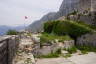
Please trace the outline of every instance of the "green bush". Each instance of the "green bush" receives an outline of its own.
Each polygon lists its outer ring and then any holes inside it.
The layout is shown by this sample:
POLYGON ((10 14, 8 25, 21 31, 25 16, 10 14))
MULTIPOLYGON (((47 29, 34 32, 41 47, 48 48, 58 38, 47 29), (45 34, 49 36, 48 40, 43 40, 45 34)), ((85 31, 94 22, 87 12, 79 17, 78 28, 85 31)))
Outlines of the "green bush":
POLYGON ((70 54, 75 53, 77 52, 77 48, 74 46, 65 50, 68 51, 70 54))
POLYGON ((54 21, 55 22, 51 21, 49 22, 44 23, 44 32, 51 33, 53 29, 54 25, 55 27, 57 23, 58 24, 57 20, 56 22, 54 21))
POLYGON ((78 23, 86 26, 87 27, 91 28, 92 30, 96 30, 96 26, 94 25, 87 24, 82 21, 78 21, 78 23))
POLYGON ((48 33, 52 33, 58 35, 65 35, 66 34, 72 37, 73 38, 77 38, 77 37, 90 32, 93 30, 92 26, 90 27, 89 25, 82 23, 74 21, 68 20, 64 20, 66 21, 54 21, 48 22, 44 24, 44 31, 48 33))
POLYGON ((62 57, 67 58, 73 56, 69 53, 65 55, 62 57))
POLYGON ((56 35, 52 34, 44 33, 40 36, 40 40, 41 44, 50 42, 51 41, 55 41, 55 39, 58 39, 60 41, 68 40, 72 40, 72 38, 71 37, 67 35, 61 36, 56 35))
POLYGON ((58 54, 61 54, 61 48, 57 49, 58 50, 54 53, 58 54))
POLYGON ((78 11, 74 10, 74 11, 68 14, 69 15, 77 15, 78 11))
POLYGON ((17 35, 19 33, 15 30, 7 30, 9 31, 5 34, 10 35, 17 35))
POLYGON ((85 54, 85 53, 90 52, 96 52, 96 47, 88 46, 76 46, 80 51, 81 49, 81 52, 85 54))
POLYGON ((47 55, 36 56, 38 57, 36 58, 55 58, 59 57, 61 53, 61 49, 57 49, 57 51, 53 53, 51 53, 47 55))
POLYGON ((38 58, 55 58, 60 57, 58 56, 60 55, 56 54, 51 53, 51 54, 38 56, 38 58))

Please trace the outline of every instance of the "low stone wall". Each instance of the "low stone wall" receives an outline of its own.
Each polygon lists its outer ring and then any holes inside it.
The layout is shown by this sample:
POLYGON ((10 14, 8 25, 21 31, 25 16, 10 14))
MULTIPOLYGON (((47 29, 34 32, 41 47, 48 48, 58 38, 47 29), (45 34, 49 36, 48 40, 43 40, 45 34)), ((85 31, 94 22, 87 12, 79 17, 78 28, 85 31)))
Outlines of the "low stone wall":
POLYGON ((12 64, 12 61, 15 55, 15 53, 17 49, 19 44, 19 40, 18 36, 0 36, 0 64, 12 64))
POLYGON ((39 40, 41 39, 34 37, 32 39, 34 43, 33 52, 32 51, 33 55, 37 56, 35 55, 48 55, 48 54, 56 52, 58 49, 63 48, 61 49, 65 48, 69 48, 73 46, 74 46, 74 40, 71 40, 62 42, 58 42, 58 40, 55 42, 51 42, 51 45, 50 43, 46 43, 41 45, 43 47, 40 47, 40 41, 39 40))
POLYGON ((40 55, 48 55, 48 54, 56 52, 58 48, 59 49, 60 48, 57 43, 53 43, 54 44, 50 45, 45 44, 47 45, 42 45, 42 46, 39 51, 40 55))
POLYGON ((88 34, 80 36, 82 37, 77 38, 77 40, 76 44, 79 45, 84 46, 84 45, 88 46, 92 46, 96 47, 96 33, 92 34, 88 34))
POLYGON ((68 40, 70 41, 65 41, 62 43, 63 42, 59 43, 58 42, 59 47, 63 48, 67 48, 66 49, 71 47, 74 46, 75 42, 74 40, 68 40))

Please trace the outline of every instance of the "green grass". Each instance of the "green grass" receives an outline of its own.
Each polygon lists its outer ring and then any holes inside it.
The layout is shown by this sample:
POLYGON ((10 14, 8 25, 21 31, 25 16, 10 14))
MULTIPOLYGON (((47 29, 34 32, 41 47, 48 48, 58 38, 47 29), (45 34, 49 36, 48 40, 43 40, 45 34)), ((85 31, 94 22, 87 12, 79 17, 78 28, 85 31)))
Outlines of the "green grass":
POLYGON ((38 58, 55 58, 59 57, 61 53, 61 49, 57 49, 57 51, 53 53, 51 53, 47 55, 42 55, 36 57, 38 58))
POLYGON ((56 58, 60 56, 58 54, 54 54, 53 53, 46 55, 42 55, 37 58, 56 58))
POLYGON ((71 54, 69 53, 63 56, 65 58, 71 57, 71 54))
POLYGON ((88 46, 76 46, 83 54, 87 54, 89 52, 96 52, 96 47, 88 46))
POLYGON ((27 36, 32 36, 32 33, 27 33, 27 36))
POLYGON ((86 25, 85 26, 90 28, 92 30, 96 30, 96 26, 84 23, 83 21, 79 21, 78 23, 82 25, 86 25))
POLYGON ((62 42, 65 40, 71 40, 73 39, 68 36, 69 35, 60 36, 52 34, 43 33, 40 37, 40 42, 42 43, 46 43, 50 41, 54 41, 56 39, 60 40, 59 41, 59 42, 63 41, 62 42))
POLYGON ((69 52, 70 54, 75 53, 77 52, 77 48, 74 46, 72 47, 67 49, 63 49, 69 52))
POLYGON ((88 46, 75 46, 67 49, 63 49, 69 52, 71 54, 78 52, 76 51, 79 50, 80 50, 82 54, 87 54, 89 52, 96 52, 96 47, 88 46))

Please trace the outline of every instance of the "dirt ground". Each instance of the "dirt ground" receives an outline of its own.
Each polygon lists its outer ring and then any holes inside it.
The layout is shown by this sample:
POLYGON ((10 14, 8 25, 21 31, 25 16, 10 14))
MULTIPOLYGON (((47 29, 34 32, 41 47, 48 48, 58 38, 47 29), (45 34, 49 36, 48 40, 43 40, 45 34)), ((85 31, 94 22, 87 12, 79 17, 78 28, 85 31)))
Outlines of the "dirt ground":
POLYGON ((90 52, 90 53, 83 55, 73 55, 72 57, 65 59, 67 58, 58 58, 44 59, 39 59, 37 60, 37 64, 96 64, 96 53, 90 52))

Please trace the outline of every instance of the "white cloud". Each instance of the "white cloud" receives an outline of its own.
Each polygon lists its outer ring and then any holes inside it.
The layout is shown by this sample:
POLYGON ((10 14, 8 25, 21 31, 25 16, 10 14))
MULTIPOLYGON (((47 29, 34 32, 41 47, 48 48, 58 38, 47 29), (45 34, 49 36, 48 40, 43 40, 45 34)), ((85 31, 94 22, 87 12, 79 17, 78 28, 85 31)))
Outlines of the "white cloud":
POLYGON ((0 0, 0 25, 9 25, 13 26, 17 25, 21 25, 25 23, 27 24, 31 24, 32 22, 41 18, 41 17, 49 12, 51 12, 58 11, 61 4, 62 0, 0 0), (24 16, 28 16, 29 17, 27 21, 24 20, 24 16))

